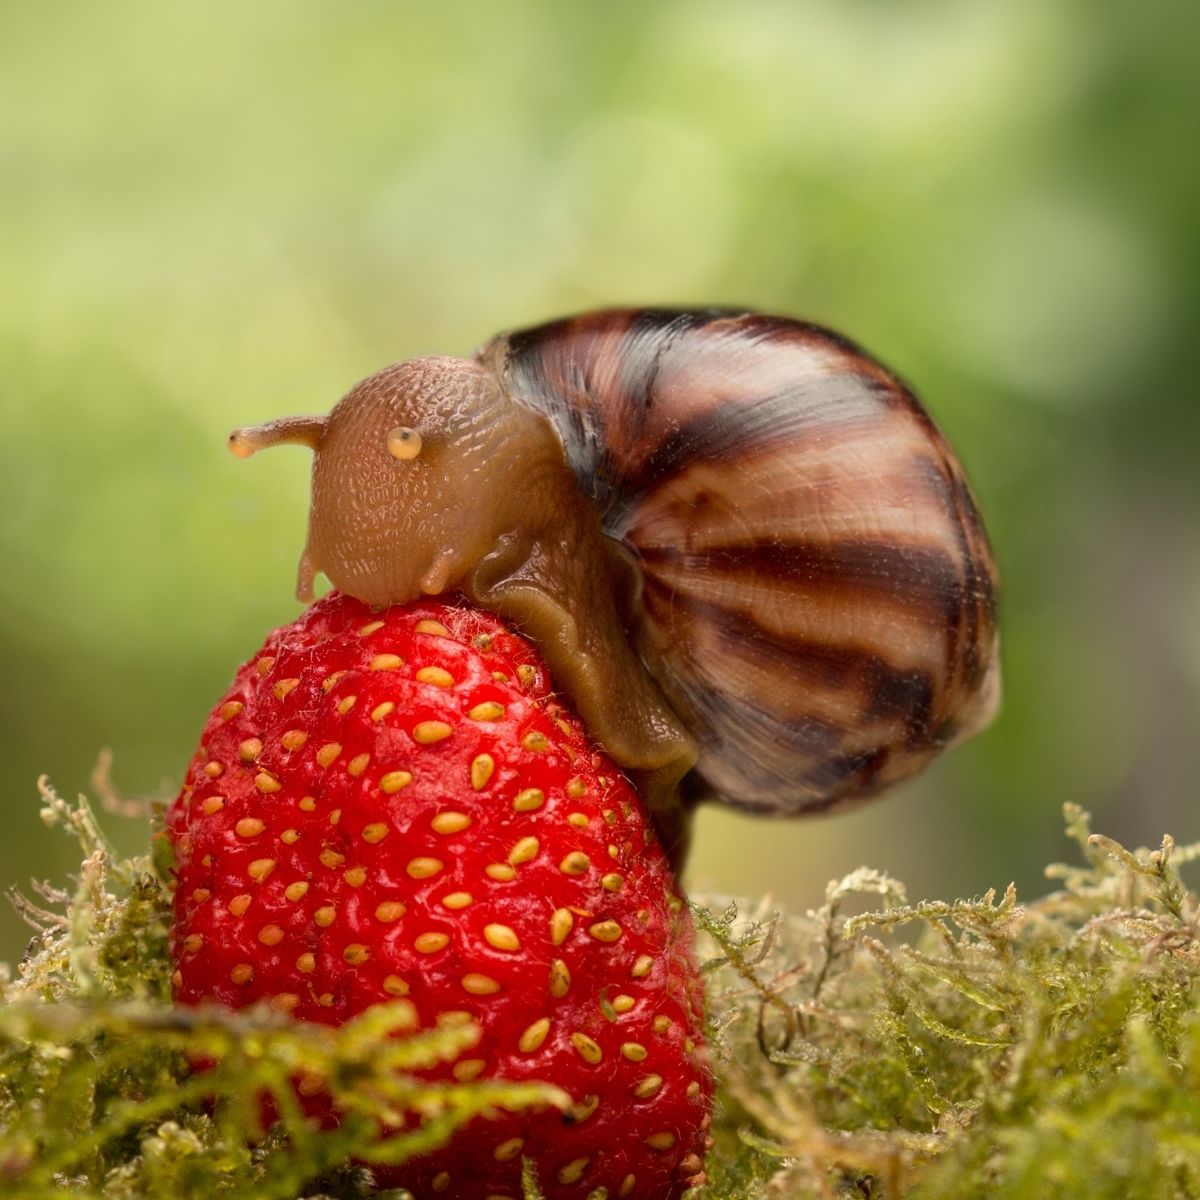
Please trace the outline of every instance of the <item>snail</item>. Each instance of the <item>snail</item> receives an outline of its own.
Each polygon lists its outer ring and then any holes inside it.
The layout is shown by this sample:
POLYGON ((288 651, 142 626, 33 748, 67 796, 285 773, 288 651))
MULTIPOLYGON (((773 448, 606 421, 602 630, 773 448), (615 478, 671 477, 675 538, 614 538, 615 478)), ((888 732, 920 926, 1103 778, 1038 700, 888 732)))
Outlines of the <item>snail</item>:
POLYGON ((942 750, 988 723, 999 696, 994 562, 975 502, 952 449, 913 394, 891 373, 842 336, 809 323, 736 309, 597 311, 497 336, 468 359, 432 357, 397 363, 359 383, 324 417, 287 418, 232 432, 229 449, 242 458, 276 443, 301 443, 315 451, 308 539, 300 561, 297 595, 307 602, 318 570, 342 590, 376 607, 452 591, 511 620, 534 640, 592 734, 643 790, 667 846, 684 846, 691 805, 709 796, 766 815, 824 811, 854 803, 914 774, 942 750))

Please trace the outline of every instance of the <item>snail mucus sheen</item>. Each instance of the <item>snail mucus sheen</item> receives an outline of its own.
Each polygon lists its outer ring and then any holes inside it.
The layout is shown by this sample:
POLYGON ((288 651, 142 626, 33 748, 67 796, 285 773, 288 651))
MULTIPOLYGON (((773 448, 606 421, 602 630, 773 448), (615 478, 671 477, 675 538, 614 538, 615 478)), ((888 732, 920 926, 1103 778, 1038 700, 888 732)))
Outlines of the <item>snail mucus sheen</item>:
POLYGON ((314 450, 309 534, 299 567, 298 596, 309 601, 317 571, 346 593, 379 607, 452 591, 512 621, 537 642, 555 679, 597 739, 645 795, 665 842, 681 858, 691 804, 706 797, 776 816, 826 811, 855 802, 915 774, 940 751, 983 727, 995 711, 999 690, 993 558, 970 488, 948 443, 906 385, 848 340, 810 323, 742 311, 628 310, 594 312, 498 336, 468 359, 433 357, 400 362, 358 383, 326 417, 287 418, 232 433, 229 447, 241 457, 277 443, 298 442, 314 450))

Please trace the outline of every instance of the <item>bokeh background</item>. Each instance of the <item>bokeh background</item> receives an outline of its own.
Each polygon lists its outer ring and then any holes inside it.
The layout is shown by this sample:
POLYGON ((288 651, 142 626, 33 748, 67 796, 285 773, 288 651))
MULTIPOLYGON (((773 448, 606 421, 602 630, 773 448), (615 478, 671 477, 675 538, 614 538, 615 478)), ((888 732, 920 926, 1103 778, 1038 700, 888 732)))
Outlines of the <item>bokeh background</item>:
MULTIPOLYGON (((266 631, 298 611, 290 596, 306 511, 308 457, 297 449, 238 464, 222 448, 232 425, 327 407, 355 380, 398 358, 469 351, 496 330, 606 303, 745 304, 843 328, 912 381, 961 450, 991 529, 1003 572, 1006 705, 996 726, 896 795, 849 816, 782 825, 706 810, 699 824, 692 882, 814 906, 828 880, 866 861, 906 878, 914 895, 966 894, 1015 881, 1026 895, 1044 888, 1041 865, 1062 854, 1060 804, 1085 803, 1104 829, 1137 843, 1200 837, 1195 795, 1200 763, 1200 404, 1195 381, 1200 215, 1200 9, 1188 0, 665 0, 635 3, 356 3, 0 3, 0 624, 1 884, 61 872, 73 862, 69 845, 40 826, 33 780, 46 771, 66 794, 85 789, 98 750, 110 746, 125 791, 171 793, 211 704, 266 631)), ((0 914, 0 958, 20 955, 22 926, 0 914)), ((133 849, 145 831, 117 822, 116 840, 133 849)))

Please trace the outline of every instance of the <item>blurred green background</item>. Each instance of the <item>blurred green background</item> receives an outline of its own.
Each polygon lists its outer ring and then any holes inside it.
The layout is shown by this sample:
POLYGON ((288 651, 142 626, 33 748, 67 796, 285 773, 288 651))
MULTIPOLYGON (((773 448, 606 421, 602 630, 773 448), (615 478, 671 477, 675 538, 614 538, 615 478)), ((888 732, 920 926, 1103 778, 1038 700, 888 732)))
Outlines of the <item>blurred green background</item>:
MULTIPOLYGON (((307 506, 307 455, 297 449, 238 464, 222 447, 232 425, 328 407, 355 380, 398 358, 468 351, 498 329, 609 303, 742 304, 816 319, 850 333, 913 382, 963 453, 1002 565, 1006 700, 1001 721, 899 794, 848 816, 782 825, 706 810, 700 821, 691 881, 816 905, 827 880, 866 861, 906 878, 914 895, 971 893, 1015 879, 1025 894, 1042 889, 1041 864, 1062 854, 1059 808, 1068 799, 1092 807, 1102 828, 1138 843, 1200 837, 1194 794, 1200 767, 1200 407, 1193 364, 1200 283, 1199 12, 1195 3, 1111 0, 899 0, 438 3, 32 3, 0 3, 0 741, 5 819, 0 884, 63 871, 71 849, 38 823, 34 779, 46 771, 66 794, 85 789, 98 750, 111 746, 124 790, 171 792, 209 708, 266 631, 298 611, 290 596, 307 506)), ((0 915, 0 957, 19 956, 23 927, 0 915)), ((117 838, 132 849, 143 833, 127 823, 117 838)))

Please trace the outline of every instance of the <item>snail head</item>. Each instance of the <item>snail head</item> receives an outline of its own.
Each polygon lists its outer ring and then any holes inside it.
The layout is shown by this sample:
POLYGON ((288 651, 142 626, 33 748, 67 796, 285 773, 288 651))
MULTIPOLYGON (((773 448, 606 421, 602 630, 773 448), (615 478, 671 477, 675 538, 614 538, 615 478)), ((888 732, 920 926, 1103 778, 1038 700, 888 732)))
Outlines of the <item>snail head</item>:
POLYGON ((287 418, 232 432, 229 450, 240 458, 279 443, 303 444, 315 451, 307 544, 299 567, 297 597, 311 601, 314 576, 321 570, 335 587, 371 605, 399 603, 454 588, 469 569, 492 548, 505 512, 512 508, 513 478, 521 472, 523 437, 514 437, 514 421, 520 422, 491 372, 470 360, 435 356, 398 363, 360 382, 338 402, 328 417, 287 418))

